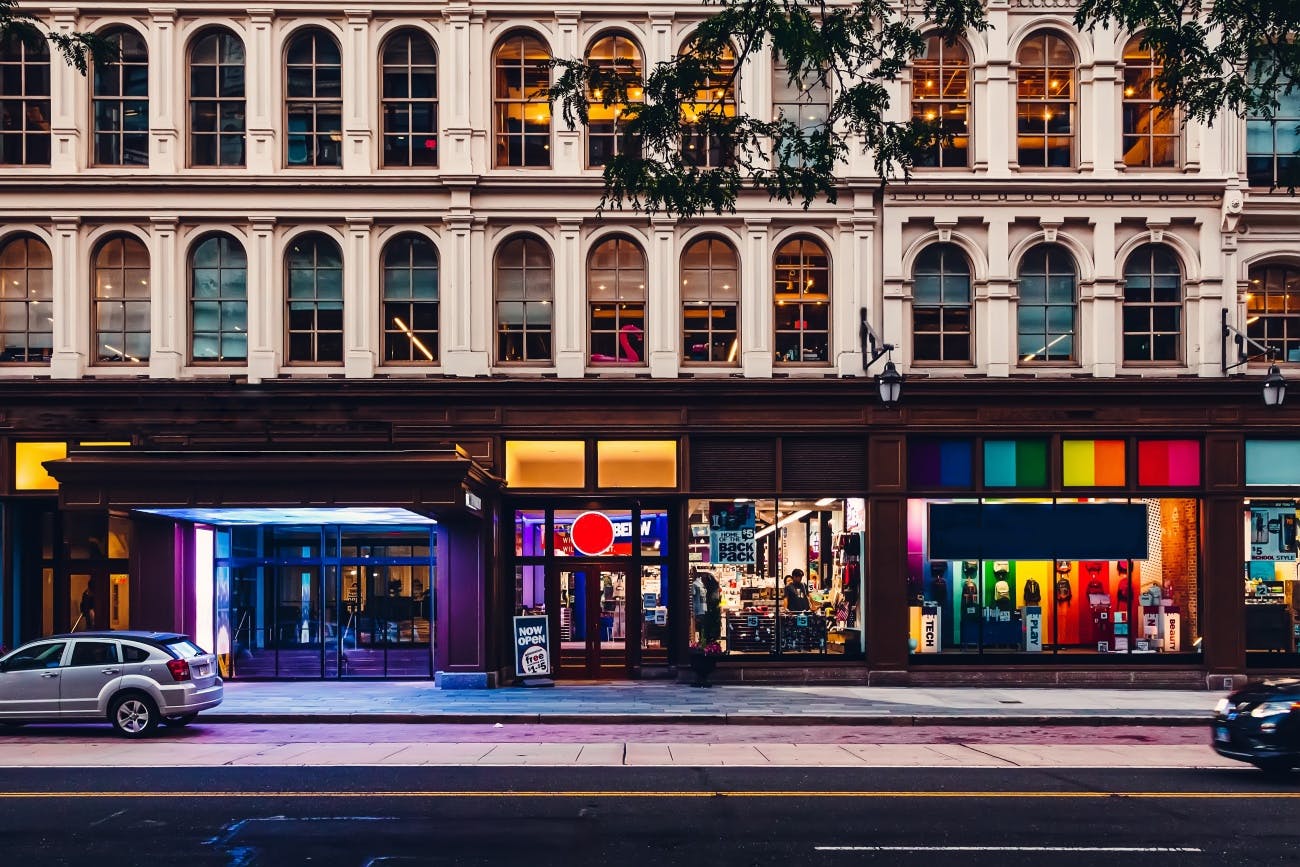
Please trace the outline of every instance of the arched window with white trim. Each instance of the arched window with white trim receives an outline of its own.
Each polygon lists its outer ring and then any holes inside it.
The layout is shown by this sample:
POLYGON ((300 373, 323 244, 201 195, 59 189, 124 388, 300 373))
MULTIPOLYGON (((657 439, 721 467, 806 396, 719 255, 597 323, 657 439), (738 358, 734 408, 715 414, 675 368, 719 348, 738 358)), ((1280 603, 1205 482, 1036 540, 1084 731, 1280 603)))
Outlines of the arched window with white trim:
POLYGON ((775 363, 779 365, 800 364, 825 364, 829 362, 830 335, 830 259, 825 247, 819 241, 806 237, 798 237, 785 241, 774 254, 773 284, 775 363))
POLYGON ((1078 133, 1076 121, 1077 97, 1076 93, 1077 63, 1073 48, 1065 38, 1051 31, 1040 31, 1027 38, 1021 45, 1017 54, 1017 162, 1021 168, 1047 168, 1070 167, 1075 164, 1075 144, 1078 133))
MULTIPOLYGON (((640 85, 643 73, 643 62, 639 46, 628 36, 621 33, 613 33, 601 37, 593 43, 587 54, 587 63, 610 75, 616 75, 626 85, 629 102, 640 102, 643 98, 643 90, 640 85)), ((609 106, 603 105, 606 95, 602 89, 596 88, 588 92, 589 112, 587 128, 588 153, 587 160, 588 167, 600 167, 605 165, 628 145, 623 140, 621 117, 627 103, 612 102, 609 106)), ((633 145, 639 154, 639 141, 633 145)))
POLYGON ((343 103, 341 90, 342 68, 340 48, 333 36, 319 28, 308 28, 295 33, 289 41, 285 55, 286 119, 286 163, 292 167, 342 166, 342 117, 343 103))
POLYGON ((553 297, 552 258, 548 247, 538 238, 523 234, 508 240, 498 250, 495 259, 495 280, 498 363, 550 364, 552 360, 553 297))
POLYGON ((590 360, 592 364, 645 365, 646 259, 640 245, 628 237, 615 236, 603 240, 594 247, 588 258, 587 278, 590 360))
POLYGON ((720 237, 706 236, 692 241, 681 255, 681 296, 683 308, 683 362, 719 365, 738 365, 738 321, 740 289, 739 256, 731 243, 720 237))
POLYGON ((50 105, 50 54, 46 41, 24 39, 21 34, 12 29, 0 37, 0 165, 49 165, 51 148, 50 105))
POLYGON ((105 59, 94 63, 92 89, 92 163, 99 166, 147 166, 149 162, 149 61, 147 45, 143 37, 132 28, 118 27, 106 31, 100 35, 108 52, 105 59))
POLYGON ((234 238, 226 234, 211 234, 202 239, 191 251, 189 266, 190 286, 191 357, 195 364, 245 362, 248 351, 248 262, 244 247, 234 238))
POLYGON ((50 249, 43 241, 33 235, 21 234, 9 238, 0 251, 0 363, 20 363, 49 362, 52 355, 53 308, 52 276, 53 268, 50 249))
POLYGON ((206 31, 195 40, 191 48, 189 72, 190 136, 190 164, 194 166, 237 167, 245 165, 245 135, 246 113, 245 84, 245 53, 243 41, 230 30, 219 28, 206 31))
POLYGON ((343 364, 343 259, 341 249, 333 239, 321 233, 306 233, 293 239, 286 254, 287 320, 287 361, 291 363, 326 364, 343 364))
POLYGON ((385 364, 431 364, 437 362, 439 350, 439 260, 437 249, 429 239, 414 233, 405 233, 391 240, 384 247, 381 286, 383 302, 383 358, 385 364))
POLYGON ((1123 355, 1125 363, 1178 362, 1181 356, 1183 321, 1183 283, 1178 258, 1169 247, 1161 244, 1147 244, 1134 251, 1127 259, 1124 266, 1123 341, 1123 355))
POLYGON ((924 52, 914 61, 911 87, 913 117, 939 126, 944 136, 919 156, 916 162, 917 167, 942 168, 965 167, 969 166, 971 72, 969 54, 962 42, 947 43, 940 35, 930 35, 926 39, 924 52))
POLYGON ((131 234, 113 234, 97 243, 92 258, 93 304, 93 322, 96 362, 103 364, 142 364, 148 361, 150 354, 150 256, 145 244, 131 234))
POLYGON ((421 31, 408 28, 391 35, 385 42, 382 52, 382 164, 386 167, 433 167, 438 165, 438 96, 436 48, 431 38, 421 31))
POLYGON ((1042 243, 1027 251, 1020 264, 1017 285, 1018 296, 1017 315, 1017 350, 1021 363, 1046 362, 1067 362, 1075 360, 1077 324, 1078 276, 1074 259, 1065 248, 1057 244, 1042 243))
POLYGON ((912 305, 913 332, 912 341, 912 358, 916 362, 970 363, 972 356, 972 304, 971 271, 966 254, 954 244, 938 243, 926 247, 918 256, 913 268, 912 305))
POLYGON ((493 94, 494 106, 495 165, 499 167, 549 167, 551 163, 551 109, 546 93, 550 83, 550 53, 546 45, 536 36, 522 31, 509 34, 499 41, 493 54, 494 70, 493 94))

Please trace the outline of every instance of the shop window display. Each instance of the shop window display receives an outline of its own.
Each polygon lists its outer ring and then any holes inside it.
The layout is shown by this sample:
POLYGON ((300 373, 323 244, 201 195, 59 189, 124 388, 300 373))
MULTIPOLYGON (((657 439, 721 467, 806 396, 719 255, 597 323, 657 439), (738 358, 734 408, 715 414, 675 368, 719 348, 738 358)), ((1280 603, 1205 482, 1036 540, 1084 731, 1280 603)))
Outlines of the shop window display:
POLYGON ((1198 605, 1198 508, 1195 499, 1118 499, 1111 500, 1075 499, 937 501, 916 499, 909 502, 908 579, 909 647, 914 654, 1162 654, 1199 652, 1198 605), (952 557, 964 538, 982 540, 987 548, 974 558, 952 557), (973 529, 954 525, 952 514, 977 516, 984 524, 973 529), (960 504, 970 512, 937 511, 932 507, 960 504), (1021 511, 997 509, 1012 504, 1021 511))
POLYGON ((1245 613, 1246 648, 1248 652, 1295 653, 1300 643, 1300 564, 1298 557, 1297 527, 1300 522, 1300 505, 1294 499, 1268 500, 1247 500, 1246 516, 1245 613))
POLYGON ((863 614, 861 604, 862 561, 865 508, 862 500, 829 497, 815 500, 736 499, 732 500, 693 500, 690 505, 689 536, 691 642, 705 645, 717 641, 727 654, 862 656, 863 648, 863 614))

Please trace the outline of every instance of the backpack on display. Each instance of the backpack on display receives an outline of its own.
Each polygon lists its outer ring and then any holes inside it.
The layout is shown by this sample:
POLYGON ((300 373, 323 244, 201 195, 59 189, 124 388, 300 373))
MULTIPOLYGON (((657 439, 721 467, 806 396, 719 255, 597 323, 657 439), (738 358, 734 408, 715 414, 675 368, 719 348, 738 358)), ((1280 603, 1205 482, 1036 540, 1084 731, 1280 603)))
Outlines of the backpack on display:
POLYGON ((1062 576, 1056 581, 1055 590, 1055 598, 1058 603, 1068 603, 1072 601, 1072 585, 1067 577, 1062 576))
POLYGON ((978 587, 974 579, 970 578, 966 578, 963 582, 962 591, 962 604, 966 606, 973 606, 978 605, 978 598, 979 596, 978 587))
POLYGON ((1041 601, 1041 591, 1040 586, 1036 580, 1031 578, 1026 580, 1023 591, 1023 597, 1026 605, 1038 605, 1041 601))

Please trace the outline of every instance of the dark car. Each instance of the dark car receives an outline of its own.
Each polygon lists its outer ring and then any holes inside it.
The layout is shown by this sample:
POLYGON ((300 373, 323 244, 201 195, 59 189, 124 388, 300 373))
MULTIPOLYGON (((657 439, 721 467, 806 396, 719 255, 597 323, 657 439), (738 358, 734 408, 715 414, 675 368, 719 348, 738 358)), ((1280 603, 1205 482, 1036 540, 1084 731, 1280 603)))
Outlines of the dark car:
POLYGON ((1216 707, 1212 724, 1212 741, 1214 749, 1223 756, 1250 763, 1268 772, 1284 773, 1300 766, 1300 679, 1280 679, 1249 686, 1222 699, 1216 707))

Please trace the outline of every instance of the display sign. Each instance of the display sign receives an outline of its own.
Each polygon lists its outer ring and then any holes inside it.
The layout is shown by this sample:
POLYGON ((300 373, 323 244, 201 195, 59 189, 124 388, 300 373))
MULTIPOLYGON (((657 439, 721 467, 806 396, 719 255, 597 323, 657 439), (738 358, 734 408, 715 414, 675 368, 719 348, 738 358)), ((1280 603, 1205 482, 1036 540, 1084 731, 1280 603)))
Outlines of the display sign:
POLYGON ((607 515, 600 512, 590 511, 577 515, 570 528, 570 537, 574 550, 583 555, 592 556, 603 554, 613 546, 616 535, 615 527, 607 515))
POLYGON ((1297 560, 1297 510, 1294 502, 1264 502, 1256 501, 1251 503, 1248 531, 1252 561, 1293 562, 1297 560))
POLYGON ((513 617, 516 670, 516 675, 520 677, 539 677, 548 676, 552 673, 549 650, 549 623, 547 615, 523 615, 513 617))
POLYGON ((653 622, 655 617, 655 610, 658 605, 658 594, 653 592, 642 593, 642 602, 644 617, 647 622, 653 622))
POLYGON ((920 633, 921 637, 918 649, 920 653, 940 653, 941 613, 938 603, 928 602, 922 604, 921 625, 920 633))
POLYGON ((1162 643, 1162 649, 1169 653, 1177 653, 1180 649, 1180 629, 1181 619, 1180 612, 1171 608, 1165 608, 1160 615, 1163 628, 1162 643))
POLYGON ((1042 606, 1026 606, 1021 609, 1022 613, 1022 621, 1024 625, 1023 640, 1023 650, 1030 652, 1042 652, 1042 606))
POLYGON ((756 561, 755 548, 755 508, 753 502, 711 502, 710 507, 710 562, 714 564, 731 565, 753 565, 756 561))

